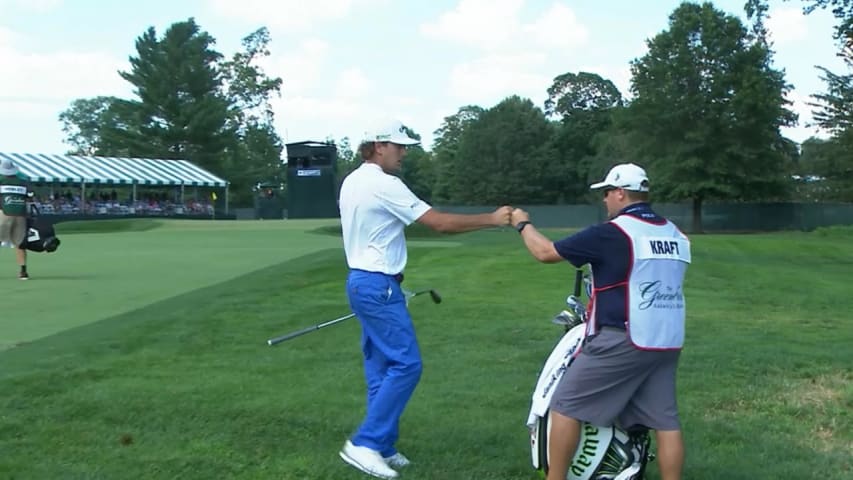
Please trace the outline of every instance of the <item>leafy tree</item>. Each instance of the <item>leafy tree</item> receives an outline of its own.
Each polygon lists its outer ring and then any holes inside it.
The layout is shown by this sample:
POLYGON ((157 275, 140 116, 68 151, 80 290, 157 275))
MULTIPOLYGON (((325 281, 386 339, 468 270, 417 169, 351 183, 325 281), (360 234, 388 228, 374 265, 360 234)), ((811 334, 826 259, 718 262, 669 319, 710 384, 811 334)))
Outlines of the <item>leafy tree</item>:
POLYGON ((613 111, 622 108, 623 102, 621 94, 611 81, 592 73, 582 72, 576 74, 567 72, 555 78, 553 84, 548 90, 549 97, 545 104, 545 114, 561 118, 553 143, 554 147, 559 154, 550 168, 546 188, 556 194, 558 203, 582 201, 587 195, 587 184, 585 180, 589 167, 589 159, 597 153, 593 142, 596 137, 610 128, 613 111))
POLYGON ((432 193, 432 200, 436 202, 449 202, 452 197, 452 186, 458 155, 459 141, 465 130, 482 115, 485 110, 478 106, 469 105, 461 107, 455 114, 444 118, 443 123, 434 133, 435 138, 432 149, 433 157, 433 167, 434 183, 432 193))
POLYGON ((215 39, 190 19, 170 26, 160 39, 152 26, 136 39, 136 56, 130 57, 130 69, 118 73, 134 86, 135 99, 104 97, 76 100, 60 116, 69 143, 79 152, 102 155, 187 159, 229 180, 232 185, 233 204, 251 204, 252 186, 259 182, 282 181, 285 177, 281 157, 283 142, 273 126, 274 116, 270 100, 281 91, 282 79, 268 77, 256 63, 269 54, 269 34, 266 28, 258 29, 243 39, 243 50, 228 59, 214 49, 215 39))
POLYGON ((229 125, 229 101, 222 92, 222 77, 217 66, 223 55, 213 49, 215 41, 208 33, 202 31, 193 19, 171 25, 166 31, 162 39, 158 39, 155 29, 151 26, 136 42, 137 56, 130 58, 131 70, 120 72, 121 77, 133 85, 135 94, 140 100, 118 102, 115 106, 119 112, 136 120, 139 128, 124 128, 120 125, 108 125, 104 127, 121 147, 126 148, 132 156, 152 156, 156 158, 186 158, 219 174, 224 174, 225 151, 235 143, 234 127, 229 125))
POLYGON ((585 72, 576 73, 565 73, 556 77, 547 91, 549 97, 545 102, 545 113, 549 116, 557 116, 564 120, 574 115, 586 113, 592 111, 605 111, 623 104, 622 95, 611 81, 603 78, 597 74, 585 72))
POLYGON ((280 96, 281 87, 283 82, 281 78, 269 78, 256 64, 257 60, 270 56, 268 45, 271 40, 267 27, 263 27, 242 39, 243 51, 235 53, 231 59, 223 63, 221 67, 223 82, 226 87, 226 96, 230 101, 230 106, 235 112, 233 119, 241 126, 248 124, 265 123, 271 124, 274 119, 274 113, 270 102, 273 96, 280 96))
POLYGON ((59 115, 59 119, 63 125, 62 130, 67 134, 66 142, 74 148, 68 153, 80 155, 96 155, 102 148, 102 141, 101 130, 103 125, 110 123, 109 114, 112 107, 119 99, 115 97, 108 97, 100 96, 89 99, 77 99, 72 102, 70 107, 59 115))
POLYGON ((845 138, 849 134, 847 130, 839 137, 827 140, 811 138, 803 142, 801 155, 796 170, 799 179, 798 188, 800 194, 806 200, 852 202, 853 198, 853 156, 847 146, 853 139, 845 138))
MULTIPOLYGON (((853 158, 847 153, 853 149, 853 74, 836 74, 824 67, 817 66, 827 87, 826 93, 813 94, 814 101, 808 104, 813 108, 814 123, 832 134, 832 141, 821 145, 814 140, 803 146, 803 156, 807 158, 811 156, 813 151, 832 152, 833 161, 819 162, 818 165, 831 165, 834 171, 824 168, 820 171, 822 194, 827 198, 839 199, 845 198, 843 182, 845 178, 849 179, 853 164, 853 158)), ((838 22, 833 35, 840 45, 838 56, 843 59, 849 72, 853 66, 853 0, 802 0, 804 14, 809 14, 819 9, 830 9, 838 22)), ((768 8, 766 0, 748 0, 745 7, 747 13, 755 25, 762 25, 768 8)), ((829 154, 821 153, 821 157, 829 154)))
MULTIPOLYGON (((853 40, 853 0, 800 0, 803 5, 803 13, 809 14, 819 9, 823 10, 830 9, 832 13, 839 23, 835 26, 834 38, 839 41, 842 45, 849 45, 852 38, 853 40)), ((763 30, 763 22, 767 15, 768 7, 768 0, 747 0, 744 7, 747 17, 753 21, 754 29, 763 30)))
POLYGON ((276 131, 274 125, 274 112, 270 103, 273 96, 279 96, 283 79, 268 77, 257 64, 259 60, 270 55, 268 47, 270 37, 267 28, 261 28, 242 39, 243 51, 236 52, 230 60, 223 62, 220 68, 231 114, 228 120, 229 129, 235 133, 237 147, 230 149, 226 170, 236 191, 235 203, 247 204, 251 185, 259 181, 281 185, 286 183, 286 165, 282 162, 283 141, 276 131))
MULTIPOLYGON (((401 179, 406 183, 415 195, 428 202, 432 202, 432 193, 435 180, 435 172, 431 154, 425 151, 420 144, 407 147, 407 152, 402 164, 400 175, 401 179)), ((405 127, 408 136, 421 141, 421 136, 409 128, 405 127)))
POLYGON ((553 127, 542 111, 528 99, 512 96, 483 113, 465 128, 459 139, 452 176, 449 180, 450 201, 467 205, 554 203, 556 195, 546 189, 550 166, 554 163, 556 154, 551 143, 553 127))
POLYGON ((633 132, 639 154, 650 168, 656 197, 674 200, 691 200, 693 204, 693 232, 702 231, 701 208, 706 200, 750 200, 784 196, 790 183, 785 167, 788 161, 785 141, 779 127, 795 124, 796 118, 784 96, 791 87, 785 83, 783 73, 771 67, 772 54, 765 42, 750 34, 738 18, 715 9, 711 3, 697 4, 684 3, 671 14, 669 28, 648 41, 649 53, 632 62, 632 88, 634 99, 622 119, 621 128, 633 132))

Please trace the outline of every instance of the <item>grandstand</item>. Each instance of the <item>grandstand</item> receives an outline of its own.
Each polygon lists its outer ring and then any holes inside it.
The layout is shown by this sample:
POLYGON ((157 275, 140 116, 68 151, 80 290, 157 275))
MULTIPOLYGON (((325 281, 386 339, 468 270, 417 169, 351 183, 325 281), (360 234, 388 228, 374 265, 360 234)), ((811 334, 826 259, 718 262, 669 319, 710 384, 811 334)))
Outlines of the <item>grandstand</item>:
POLYGON ((229 182, 185 160, 174 160, 63 155, 0 153, 0 161, 10 158, 20 169, 19 176, 27 180, 35 187, 34 203, 43 214, 128 215, 213 215, 215 206, 211 203, 217 199, 216 190, 223 189, 224 213, 229 214, 228 195, 229 182))

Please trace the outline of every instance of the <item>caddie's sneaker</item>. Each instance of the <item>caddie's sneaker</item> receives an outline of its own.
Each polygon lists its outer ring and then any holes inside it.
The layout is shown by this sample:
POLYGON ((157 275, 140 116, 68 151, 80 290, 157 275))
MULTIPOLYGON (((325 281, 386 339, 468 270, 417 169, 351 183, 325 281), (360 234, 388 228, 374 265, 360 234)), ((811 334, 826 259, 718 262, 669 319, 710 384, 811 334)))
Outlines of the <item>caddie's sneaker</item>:
POLYGON ((29 276, 27 272, 19 272, 18 277, 21 280, 28 280, 29 278, 29 276))
POLYGON ((385 461, 380 454, 376 451, 366 447, 352 445, 351 440, 347 440, 339 454, 344 461, 357 469, 369 475, 383 479, 394 479, 398 477, 398 473, 387 465, 385 461))
POLYGON ((391 467, 400 468, 406 467, 410 465, 411 461, 401 453, 399 451, 393 455, 389 457, 384 457, 385 462, 391 467))

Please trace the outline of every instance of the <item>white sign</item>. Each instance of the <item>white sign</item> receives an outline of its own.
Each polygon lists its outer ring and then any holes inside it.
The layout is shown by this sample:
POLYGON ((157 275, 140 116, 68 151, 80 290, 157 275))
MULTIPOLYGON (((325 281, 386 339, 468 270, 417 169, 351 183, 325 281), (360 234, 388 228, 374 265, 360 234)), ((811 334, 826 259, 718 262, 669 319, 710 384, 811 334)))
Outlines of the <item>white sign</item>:
POLYGON ((319 169, 299 169, 301 170, 297 170, 297 176, 300 177, 312 177, 317 176, 317 177, 321 176, 321 170, 319 169))

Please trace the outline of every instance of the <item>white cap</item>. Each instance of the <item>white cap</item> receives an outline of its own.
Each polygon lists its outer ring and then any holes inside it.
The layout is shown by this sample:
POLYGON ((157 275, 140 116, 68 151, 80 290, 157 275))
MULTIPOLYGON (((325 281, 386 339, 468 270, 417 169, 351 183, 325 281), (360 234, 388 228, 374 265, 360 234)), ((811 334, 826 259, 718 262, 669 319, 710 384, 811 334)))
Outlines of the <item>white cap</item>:
POLYGON ((362 143, 371 142, 388 142, 400 145, 415 145, 421 142, 408 136, 406 129, 400 121, 393 120, 382 124, 378 127, 366 132, 362 143))
POLYGON ((597 189, 610 187, 613 188, 621 188, 632 191, 645 192, 649 192, 649 181, 646 173, 644 169, 631 163, 615 165, 608 173, 604 180, 601 182, 590 185, 590 189, 597 189))
POLYGON ((4 159, 0 165, 0 175, 8 176, 12 176, 18 174, 18 168, 12 160, 8 159, 4 159))

